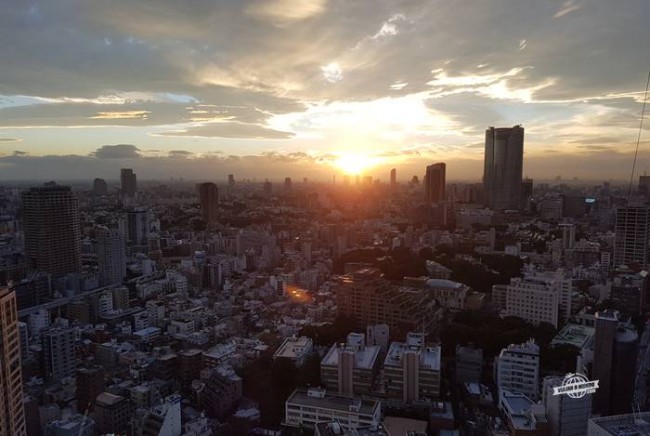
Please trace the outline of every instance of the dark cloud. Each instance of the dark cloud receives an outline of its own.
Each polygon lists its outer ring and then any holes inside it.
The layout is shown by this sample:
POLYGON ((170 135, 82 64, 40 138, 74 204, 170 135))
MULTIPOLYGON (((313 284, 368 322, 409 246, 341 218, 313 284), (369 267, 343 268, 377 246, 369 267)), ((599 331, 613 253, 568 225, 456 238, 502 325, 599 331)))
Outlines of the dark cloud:
POLYGON ((99 148, 91 154, 94 157, 101 159, 125 159, 140 158, 141 156, 140 150, 135 146, 131 144, 120 144, 116 145, 104 145, 99 148))
POLYGON ((21 140, 22 139, 10 137, 0 137, 0 142, 16 142, 21 140))
POLYGON ((183 150, 172 150, 168 152, 168 157, 173 158, 187 158, 193 156, 193 153, 189 151, 183 150))
POLYGON ((13 152, 13 156, 25 156, 29 154, 28 152, 16 150, 13 152))

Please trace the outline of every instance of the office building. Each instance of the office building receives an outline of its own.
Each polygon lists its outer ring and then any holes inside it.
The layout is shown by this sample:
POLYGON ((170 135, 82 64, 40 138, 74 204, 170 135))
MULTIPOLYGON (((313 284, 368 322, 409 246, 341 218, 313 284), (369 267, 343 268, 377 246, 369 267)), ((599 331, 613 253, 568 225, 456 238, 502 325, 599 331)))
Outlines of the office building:
POLYGON ((375 345, 366 345, 364 335, 359 333, 349 333, 345 344, 334 344, 321 361, 321 382, 331 391, 337 390, 338 394, 350 396, 370 393, 374 385, 380 367, 380 347, 375 345))
POLYGON ((107 392, 103 392, 96 397, 95 406, 96 429, 99 434, 127 434, 127 431, 130 430, 130 424, 133 408, 129 400, 121 396, 107 392))
POLYGON ((457 310, 461 310, 465 308, 465 300, 470 289, 467 285, 449 280, 441 279, 428 279, 425 284, 425 288, 438 303, 443 307, 447 309, 457 310))
POLYGON ((284 181, 284 188, 286 192, 290 192, 292 189, 292 180, 290 177, 286 177, 284 181))
POLYGON ((616 208, 615 236, 614 251, 614 267, 625 265, 631 267, 636 267, 645 268, 650 259, 648 255, 649 247, 648 239, 650 238, 650 207, 639 205, 632 205, 624 207, 616 208))
POLYGON ((274 359, 282 358, 290 360, 297 366, 301 366, 312 353, 313 351, 313 342, 311 338, 302 336, 300 337, 292 337, 285 339, 282 345, 276 351, 273 356, 274 359))
POLYGON ((54 327, 41 331, 41 339, 44 377, 48 380, 59 380, 64 377, 68 377, 74 375, 76 370, 76 357, 75 332, 73 328, 54 327))
MULTIPOLYGON (((515 277, 511 279, 510 283, 505 289, 505 313, 509 316, 517 316, 537 325, 542 322, 550 323, 556 328, 562 323, 568 321, 571 315, 571 302, 572 280, 564 278, 563 272, 560 270, 555 272, 526 274, 524 278, 515 277)), ((503 299, 498 294, 496 299, 503 299)))
POLYGON ((591 378, 599 381, 599 389, 594 393, 593 406, 593 412, 604 415, 631 412, 634 395, 634 387, 638 349, 638 334, 631 328, 624 324, 619 322, 619 312, 612 310, 607 310, 596 313, 594 348, 592 372, 591 378))
POLYGON ((94 367, 92 368, 81 368, 76 371, 76 383, 77 411, 82 414, 84 414, 88 411, 92 411, 96 397, 105 390, 104 371, 102 367, 94 367))
POLYGON ((521 393, 534 400, 538 399, 539 387, 539 347, 532 338, 528 342, 521 344, 512 344, 501 350, 500 354, 495 359, 494 372, 495 370, 495 381, 500 391, 505 390, 512 393, 521 393))
POLYGON ((5 287, 0 287, 0 338, 2 345, 0 349, 0 405, 0 436, 21 436, 26 434, 26 425, 23 402, 23 393, 20 336, 18 326, 18 317, 16 300, 14 292, 5 287))
POLYGON ((272 184, 270 181, 266 180, 263 185, 263 195, 266 197, 271 197, 273 192, 272 184))
POLYGON ((396 187, 397 183, 397 178, 396 172, 398 171, 394 168, 390 170, 390 184, 391 188, 392 188, 396 187))
POLYGON ((487 206, 496 210, 516 210, 520 208, 521 204, 524 139, 524 129, 520 126, 515 126, 511 128, 497 128, 491 127, 486 130, 484 170, 484 176, 483 180, 487 206))
POLYGON ((647 303, 646 299, 646 295, 648 283, 647 276, 647 271, 642 271, 638 273, 633 273, 629 271, 616 271, 612 279, 609 295, 609 299, 611 300, 614 307, 629 316, 637 316, 642 315, 644 308, 647 303))
POLYGON ((243 387, 243 383, 242 378, 237 375, 233 369, 226 365, 222 365, 212 369, 206 383, 201 395, 201 403, 210 417, 223 418, 227 413, 233 409, 242 397, 243 387))
POLYGON ((638 189, 640 194, 647 197, 650 196, 650 176, 649 176, 645 174, 639 177, 639 184, 638 189))
POLYGON ((98 261, 101 286, 107 286, 121 283, 126 275, 126 247, 124 235, 119 230, 114 228, 110 229, 103 226, 99 226, 95 228, 96 250, 98 261))
POLYGON ((650 434, 650 412, 642 412, 640 413, 632 413, 609 416, 595 417, 589 419, 586 435, 590 436, 640 436, 650 434))
POLYGON ((456 345, 455 356, 456 382, 461 383, 472 382, 476 383, 480 382, 482 373, 483 363, 483 350, 480 348, 472 346, 468 346, 456 345))
POLYGON ((522 181, 522 188, 521 193, 522 203, 522 207, 527 207, 530 200, 533 194, 533 190, 534 182, 532 178, 524 178, 522 181))
POLYGON ((148 253, 148 243, 150 234, 159 230, 159 223, 154 214, 145 208, 138 207, 124 212, 120 218, 119 225, 120 232, 124 235, 126 242, 126 251, 128 257, 138 253, 148 253))
POLYGON ((54 276, 59 276, 79 272, 81 268, 80 224, 78 201, 69 187, 56 185, 52 183, 45 186, 32 188, 22 194, 25 241, 25 253, 31 269, 48 273, 54 276))
POLYGON ((409 331, 424 331, 428 334, 433 333, 437 330, 443 314, 443 310, 425 289, 395 286, 382 276, 380 271, 375 268, 365 268, 354 272, 341 276, 336 284, 336 298, 338 313, 354 317, 361 328, 376 324, 387 324, 392 332, 405 334, 409 331))
POLYGON ((311 388, 306 390, 299 388, 294 391, 285 402, 285 418, 282 425, 296 428, 305 427, 313 430, 317 423, 324 422, 337 421, 344 431, 353 431, 361 427, 378 426, 381 421, 381 403, 376 400, 357 398, 332 394, 323 389, 311 388))
POLYGON ((501 413, 505 416, 510 435, 515 436, 533 435, 538 436, 548 435, 548 422, 546 416, 546 411, 543 405, 534 403, 531 399, 522 393, 514 392, 510 392, 500 388, 498 406, 501 413))
POLYGON ((203 221, 208 222, 213 222, 217 221, 219 214, 218 206, 219 202, 219 193, 217 185, 210 182, 199 184, 199 197, 203 221))
POLYGON ((107 195, 108 191, 107 184, 105 180, 101 178, 95 178, 93 182, 93 194, 96 196, 102 196, 107 195))
POLYGON ((580 398, 573 398, 568 395, 553 395, 553 389, 562 386, 564 377, 550 376, 543 379, 542 402, 546 409, 549 432, 549 436, 582 436, 586 434, 588 423, 591 413, 592 394, 588 394, 580 398))
POLYGON ((441 346, 426 346, 424 335, 420 333, 408 333, 405 342, 393 342, 385 358, 383 372, 385 393, 390 397, 397 398, 406 403, 414 402, 422 398, 438 398, 440 394, 441 366, 441 346))
POLYGON ((446 163, 438 163, 427 166, 424 182, 425 182, 425 188, 426 204, 431 205, 438 204, 445 201, 446 197, 446 163))
POLYGON ((128 169, 124 168, 120 172, 121 190, 122 194, 127 196, 134 197, 137 191, 137 178, 135 174, 132 169, 128 169))
POLYGON ((387 352, 389 345, 389 334, 390 330, 388 324, 376 324, 374 325, 368 325, 366 329, 366 344, 379 346, 382 352, 387 352))

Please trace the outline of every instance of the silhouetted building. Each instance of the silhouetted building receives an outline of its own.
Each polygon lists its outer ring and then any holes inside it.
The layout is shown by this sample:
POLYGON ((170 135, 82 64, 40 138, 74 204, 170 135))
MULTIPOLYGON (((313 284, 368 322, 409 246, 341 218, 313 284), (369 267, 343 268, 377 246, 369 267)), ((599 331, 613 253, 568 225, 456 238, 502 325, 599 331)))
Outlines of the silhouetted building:
POLYGON ((594 348, 594 355, 592 371, 592 379, 599 380, 599 386, 594 395, 593 402, 593 409, 595 413, 599 413, 605 415, 610 414, 610 402, 612 387, 612 376, 613 366, 614 344, 618 323, 618 312, 611 310, 596 312, 594 348))
POLYGON ((616 208, 615 238, 614 255, 614 266, 626 265, 629 266, 637 265, 645 267, 650 259, 648 255, 649 247, 648 240, 650 236, 650 207, 639 205, 632 205, 624 207, 616 208))
POLYGON ((491 208, 499 210, 514 209, 519 209, 521 204, 524 137, 524 129, 518 125, 511 128, 497 128, 491 127, 486 130, 484 172, 484 185, 487 205, 491 208))
POLYGON ((437 204, 445 201, 446 191, 446 163, 437 163, 432 165, 427 166, 425 177, 425 188, 426 202, 428 205, 437 204))
POLYGON ((531 178, 525 178, 522 182, 521 194, 522 204, 523 207, 526 207, 533 193, 533 179, 531 178))
POLYGON ((273 192, 272 185, 272 184, 270 181, 266 180, 263 185, 263 195, 266 197, 271 197, 273 192))
POLYGON ((133 410, 129 400, 123 397, 106 392, 102 392, 96 397, 95 404, 95 415, 97 427, 96 428, 100 434, 127 434, 127 429, 129 429, 133 410))
POLYGON ((18 328, 18 317, 16 301, 14 292, 5 287, 0 289, 0 339, 1 343, 0 352, 0 405, 0 435, 7 436, 21 436, 26 434, 26 426, 23 402, 23 392, 20 345, 20 336, 18 328))
POLYGON ((81 368, 76 371, 76 382, 77 412, 84 414, 88 411, 92 411, 96 397, 105 390, 104 369, 100 367, 96 367, 92 368, 81 368))
POLYGON ((646 197, 650 195, 650 176, 644 174, 644 175, 640 176, 639 179, 639 185, 638 189, 640 194, 646 196, 646 197))
POLYGON ((101 178, 95 178, 93 182, 93 194, 97 196, 102 196, 107 194, 108 190, 107 188, 107 184, 105 180, 101 178))
POLYGON ((199 196, 203 220, 207 222, 215 222, 218 218, 218 211, 219 193, 217 185, 210 182, 199 184, 199 196))
POLYGON ((397 184, 396 171, 398 171, 394 168, 390 170, 390 186, 394 188, 397 184))
POLYGON ((284 181, 284 188, 287 192, 291 191, 292 187, 292 180, 290 177, 286 177, 284 181))
POLYGON ((123 234, 116 228, 111 229, 101 226, 95 229, 96 249, 98 260, 101 286, 107 286, 121 283, 126 275, 126 262, 125 239, 123 234))
POLYGON ((137 178, 135 174, 132 169, 128 169, 124 168, 120 172, 121 190, 122 194, 134 197, 137 191, 137 178))
POLYGON ((25 238, 25 250, 30 267, 35 270, 42 271, 57 276, 81 271, 80 225, 78 200, 71 191, 70 187, 57 185, 53 183, 42 187, 35 187, 22 194, 23 206, 23 215, 25 238))

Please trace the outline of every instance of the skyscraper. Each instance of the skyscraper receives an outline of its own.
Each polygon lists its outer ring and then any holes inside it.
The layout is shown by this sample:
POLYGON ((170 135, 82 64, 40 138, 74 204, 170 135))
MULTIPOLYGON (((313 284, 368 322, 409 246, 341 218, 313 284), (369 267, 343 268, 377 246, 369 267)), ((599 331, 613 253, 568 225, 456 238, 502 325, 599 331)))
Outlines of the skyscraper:
POLYGON ((217 185, 210 182, 199 184, 199 196, 203 220, 207 222, 215 222, 218 218, 218 211, 219 191, 217 185))
POLYGON ((110 229, 103 226, 95 228, 96 246, 96 251, 98 259, 100 276, 100 282, 102 286, 107 286, 121 283, 126 274, 126 254, 125 249, 126 243, 124 235, 117 229, 110 229))
POLYGON ((591 393, 581 398, 573 398, 568 395, 553 395, 554 388, 562 386, 564 377, 550 376, 543 379, 543 403, 546 408, 548 422, 550 431, 549 435, 556 436, 581 436, 587 434, 587 428, 591 410, 592 398, 591 393))
POLYGON ((20 336, 18 329, 18 319, 15 293, 3 286, 0 290, 0 332, 2 347, 0 347, 0 405, 0 435, 5 436, 13 435, 21 436, 26 434, 26 426, 23 403, 23 391, 21 367, 20 336))
POLYGON ((394 167, 390 172, 390 186, 394 188, 397 184, 396 174, 396 170, 394 167))
POLYGON ((614 261, 614 266, 626 265, 630 266, 637 265, 644 268, 650 260, 649 256, 650 220, 650 207, 642 205, 630 205, 623 207, 619 207, 616 211, 615 236, 614 261))
POLYGON ((95 178, 93 182, 93 194, 97 196, 107 195, 107 185, 105 180, 101 178, 95 178))
POLYGON ((491 127, 486 130, 484 170, 484 177, 483 181, 487 205, 491 208, 499 210, 512 209, 519 209, 521 205, 524 135, 524 129, 518 125, 511 128, 497 128, 491 127))
POLYGON ((57 276, 78 272, 81 268, 80 227, 78 201, 68 186, 60 186, 52 183, 42 187, 35 187, 22 194, 23 205, 25 241, 25 251, 31 268, 57 276))
POLYGON ((599 380, 599 389, 594 393, 593 404, 594 412, 606 415, 610 412, 610 401, 612 386, 612 372, 614 348, 614 341, 618 324, 618 317, 616 312, 611 310, 596 313, 593 366, 591 379, 595 380, 599 380))
POLYGON ((123 194, 130 196, 135 196, 137 189, 137 178, 135 174, 132 169, 128 168, 124 168, 120 170, 121 189, 123 194))
POLYGON ((71 328, 54 327, 41 332, 43 365, 44 375, 47 380, 60 380, 61 378, 71 376, 75 374, 76 368, 75 331, 71 328))
POLYGON ((441 203, 445 200, 446 180, 446 163, 437 163, 427 166, 425 178, 425 188, 426 202, 428 205, 441 203))
POLYGON ((284 187, 286 192, 291 191, 292 187, 292 180, 290 177, 286 177, 284 183, 284 187))

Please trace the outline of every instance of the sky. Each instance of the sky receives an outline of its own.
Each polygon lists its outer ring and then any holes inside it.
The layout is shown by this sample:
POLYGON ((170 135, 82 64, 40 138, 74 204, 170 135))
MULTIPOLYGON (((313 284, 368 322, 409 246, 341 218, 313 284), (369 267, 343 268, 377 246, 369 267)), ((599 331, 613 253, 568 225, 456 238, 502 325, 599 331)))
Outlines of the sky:
MULTIPOLYGON (((132 167, 140 178, 222 180, 231 172, 238 178, 294 178, 328 179, 347 170, 388 180, 388 169, 395 167, 402 182, 424 173, 426 164, 447 161, 447 177, 452 180, 481 180, 485 129, 520 124, 525 128, 524 175, 538 179, 629 180, 650 58, 650 3, 646 0, 207 0, 51 0, 39 2, 0 0, 0 180, 119 178, 119 168, 132 167)), ((650 121, 641 135, 638 174, 650 168, 650 121)))

